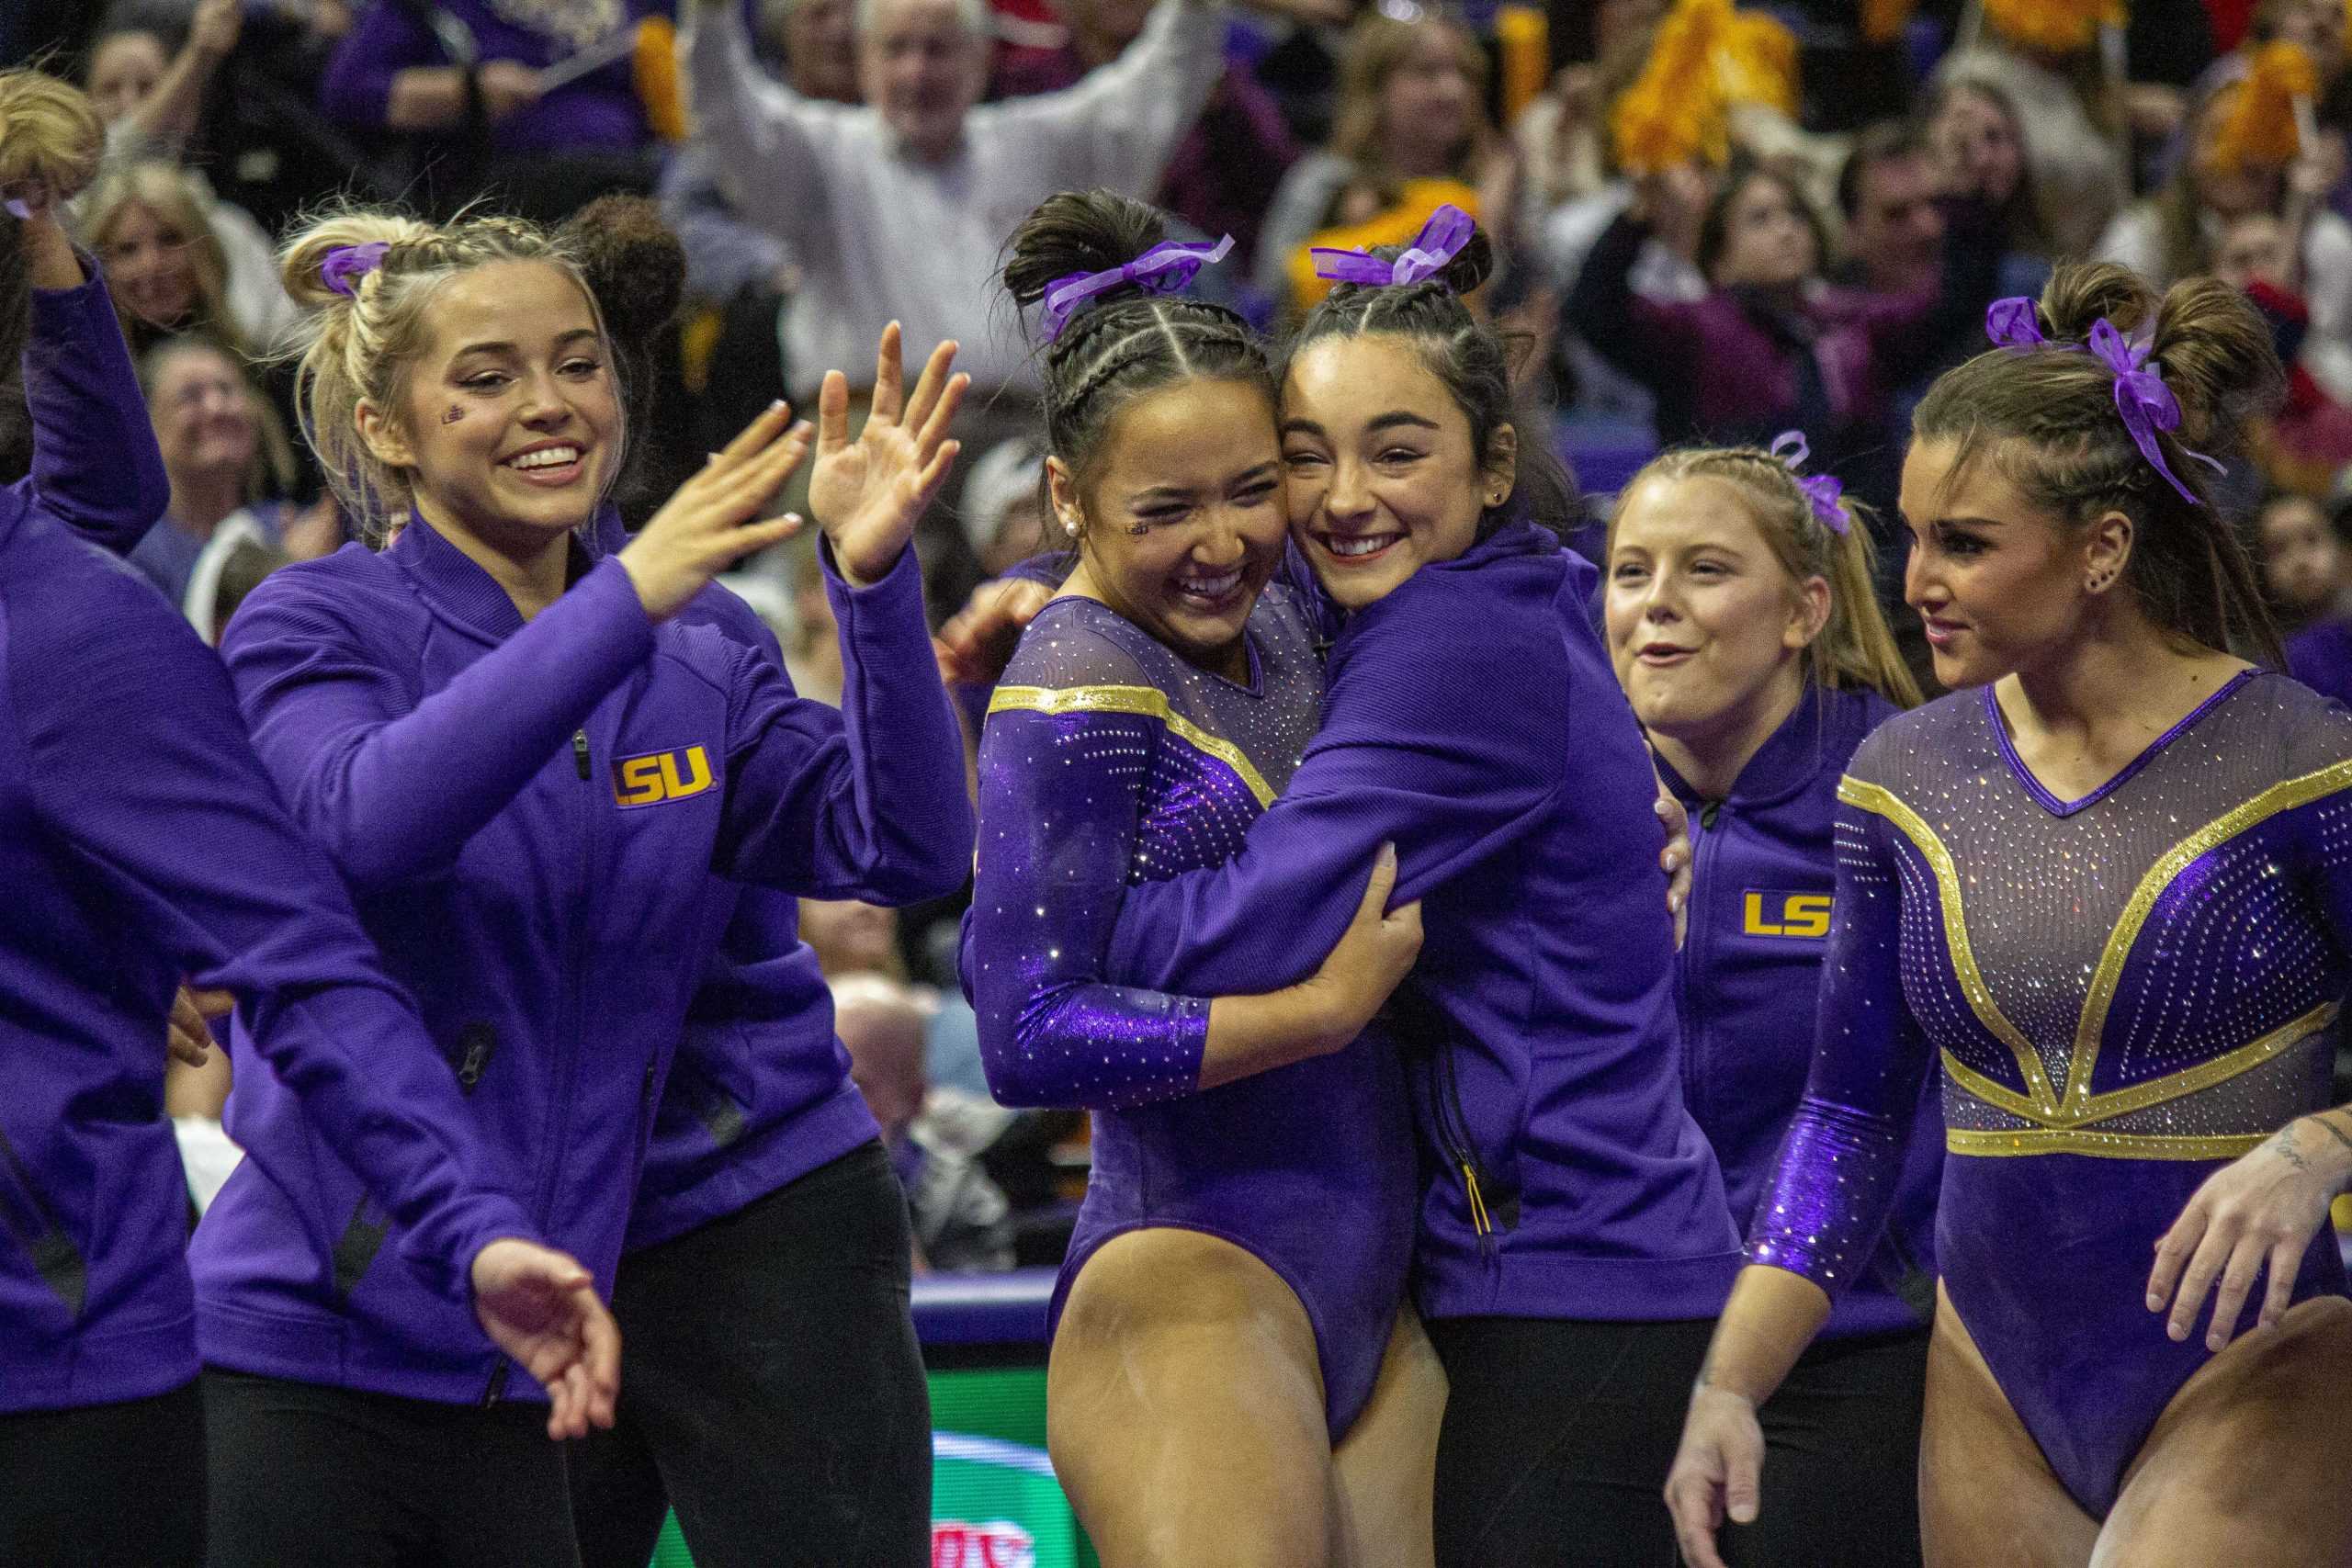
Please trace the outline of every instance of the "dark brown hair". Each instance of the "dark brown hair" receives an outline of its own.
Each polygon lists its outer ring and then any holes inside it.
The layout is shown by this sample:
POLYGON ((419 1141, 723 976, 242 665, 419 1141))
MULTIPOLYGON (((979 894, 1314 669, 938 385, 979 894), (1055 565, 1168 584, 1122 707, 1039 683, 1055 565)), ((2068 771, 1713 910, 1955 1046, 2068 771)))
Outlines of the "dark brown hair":
POLYGON ((1716 267, 1728 246, 1731 209, 1749 186, 1760 181, 1771 183, 1782 192, 1812 235, 1815 245, 1815 272, 1827 265, 1831 253, 1826 225, 1809 197, 1796 182, 1772 168, 1758 164, 1737 165, 1714 193, 1704 209, 1696 243, 1695 259, 1701 274, 1713 286, 1716 267))
POLYGON ((2180 639, 2281 665, 2278 639, 2244 543, 2213 505, 2208 473, 2188 449, 2229 449, 2243 420, 2275 398, 2284 378, 2263 321, 2237 291, 2210 276, 2182 280, 2159 298, 2143 277, 2118 265, 2075 265, 2058 267, 2038 303, 2038 323, 2052 346, 2035 351, 1987 351, 1939 378, 1914 414, 1915 439, 1959 442, 1953 476, 1979 459, 1990 461, 2029 503, 2074 528, 2117 511, 2134 525, 2125 581, 2153 622, 2180 639), (2128 336, 2148 328, 2149 361, 2182 406, 2181 428, 2154 435, 2166 465, 2198 499, 2185 500, 2143 455, 2117 411, 2114 370, 2080 346, 2102 317, 2128 336))

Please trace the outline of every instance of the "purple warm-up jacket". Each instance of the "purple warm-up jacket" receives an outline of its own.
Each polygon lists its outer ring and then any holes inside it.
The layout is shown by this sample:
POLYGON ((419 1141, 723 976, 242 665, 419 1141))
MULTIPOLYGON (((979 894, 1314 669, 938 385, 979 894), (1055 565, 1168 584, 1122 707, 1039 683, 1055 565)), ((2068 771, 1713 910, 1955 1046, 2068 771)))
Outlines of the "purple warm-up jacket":
MULTIPOLYGON (((1744 1233, 1751 1221, 1804 1089, 1815 1039, 1817 999, 1836 883, 1833 842, 1838 778, 1863 738, 1897 710, 1875 692, 1813 688, 1748 762, 1724 800, 1704 800, 1660 758, 1659 773, 1690 812, 1695 860, 1687 934, 1676 964, 1686 1103, 1719 1158, 1734 1218, 1744 1233)), ((1941 1106, 1932 1079, 1917 1099, 1914 1134, 1897 1182, 1890 1224, 1863 1276, 1838 1298, 1826 1334, 1831 1337, 1924 1328, 1933 1311, 1935 1207, 1942 1164, 1941 1106)))
MULTIPOLYGON (((794 697, 773 663, 695 615, 650 624, 623 567, 575 545, 571 588, 526 625, 497 582, 423 519, 379 556, 356 547, 278 571, 254 592, 227 630, 222 648, 262 755, 303 827, 341 869, 391 969, 413 988, 490 1154, 548 1233, 610 1285, 667 1068, 735 905, 729 878, 829 898, 886 891, 916 897, 961 882, 973 833, 967 800, 928 789, 933 761, 907 762, 900 727, 953 734, 931 647, 911 551, 876 585, 853 592, 827 567, 827 587, 843 639, 846 682, 842 711, 794 697)), ((206 1215, 192 1248, 207 1362, 297 1380, 453 1402, 495 1397, 507 1386, 507 1362, 481 1352, 453 1309, 371 1262, 387 1227, 300 1108, 282 1097, 248 1098, 241 1084, 229 1130, 251 1152, 305 1161, 300 1181, 240 1169, 206 1215)))
MULTIPOLYGON (((660 1103, 627 1235, 628 1250, 660 1244, 764 1197, 799 1176, 878 1136, 878 1130, 850 1075, 850 1058, 835 1035, 832 998, 813 950, 797 936, 797 899, 770 887, 729 885, 734 908, 716 955, 693 998, 675 1061, 660 1103)), ((888 780, 909 820, 945 835, 963 821, 954 805, 966 792, 962 741, 950 709, 926 700, 894 711, 888 780)), ((952 893, 963 881, 967 841, 938 844, 935 864, 956 863, 934 882, 888 856, 871 867, 863 884, 831 895, 888 905, 952 893)), ((730 592, 699 594, 679 618, 710 626, 763 658, 789 687, 775 637, 750 605, 730 592)), ((598 518, 597 538, 604 552, 616 552, 628 542, 617 513, 608 506, 598 518)))
POLYGON ((1651 1320, 1707 1317, 1718 1313, 1739 1262, 1738 1242, 1713 1155, 1683 1105, 1671 922, 1657 863, 1656 784, 1644 739, 1584 610, 1595 570, 1535 525, 1518 522, 1347 617, 1330 651, 1322 725, 1284 793, 1250 829, 1241 853, 1222 866, 1127 888, 1104 969, 1111 981, 1193 996, 1260 993, 1303 980, 1321 964, 1356 910, 1378 845, 1393 840, 1401 861, 1396 900, 1422 899, 1425 944, 1393 1018, 1428 1047, 1410 1066, 1427 1171, 1414 1269, 1424 1314, 1651 1320))
POLYGON ((161 515, 169 491, 110 301, 96 281, 74 290, 35 294, 25 377, 38 442, 33 477, 0 493, 0 1055, 9 1087, 0 1097, 0 1412, 85 1405, 149 1396, 185 1383, 197 1372, 197 1336, 186 1248, 187 1194, 163 1100, 164 1020, 181 976, 236 993, 242 1095, 301 1100, 303 1113, 350 1169, 349 1201, 364 1190, 397 1217, 406 1267, 384 1269, 463 1323, 477 1355, 490 1348, 470 1317, 468 1270, 477 1250, 499 1236, 540 1237, 514 1195, 499 1188, 463 1127, 462 1107, 405 994, 387 977, 332 868, 290 821, 248 744, 232 692, 213 654, 135 572, 68 530, 133 539, 161 515))

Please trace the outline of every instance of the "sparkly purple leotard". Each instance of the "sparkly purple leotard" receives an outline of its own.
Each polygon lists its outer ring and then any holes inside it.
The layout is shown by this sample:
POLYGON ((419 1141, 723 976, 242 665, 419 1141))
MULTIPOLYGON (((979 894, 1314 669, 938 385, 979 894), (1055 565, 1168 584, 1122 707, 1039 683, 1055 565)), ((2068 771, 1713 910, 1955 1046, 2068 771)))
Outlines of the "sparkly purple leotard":
MULTIPOLYGON (((1960 693, 1891 721, 1863 744, 1840 788, 1838 891, 1811 1083, 1749 1237, 1751 1259, 1804 1274, 1835 1292, 1870 1255, 1898 1167, 1913 1093, 1939 1051, 1948 1141, 1936 1247, 1950 1299, 2019 1417, 2071 1495, 2096 1517, 2111 1508, 2126 1469, 2165 1404, 2208 1357, 2201 1331, 2177 1345, 2143 1302, 2154 1244, 2206 1178, 2295 1117, 2325 1106, 2352 933, 2352 716, 2281 676, 2250 671, 2231 682, 2097 792, 2071 804, 2053 797, 2018 761, 1990 691, 1960 693)), ((2294 1298, 2344 1291, 2335 1238, 2324 1226, 2301 1262, 2294 1298)))
POLYGON ((1215 1234, 1262 1258, 1297 1294, 1316 1331, 1329 1432, 1336 1442, 1367 1399, 1403 1292, 1419 1189, 1400 1057, 1375 1032, 1340 1051, 1204 1090, 1197 1088, 1210 1000, 1105 984, 1102 959, 1126 886, 1224 863, 1288 780, 1318 722, 1322 663, 1296 604, 1277 586, 1267 590, 1246 626, 1251 677, 1246 687, 1199 670, 1100 603, 1072 596, 1053 601, 1033 622, 991 702, 980 750, 980 841, 964 964, 991 1088, 1006 1103, 1081 1105, 1093 1111, 1093 1165, 1089 1190, 1051 1305, 1055 1323, 1078 1271, 1110 1237, 1143 1226, 1174 1226, 1215 1234))

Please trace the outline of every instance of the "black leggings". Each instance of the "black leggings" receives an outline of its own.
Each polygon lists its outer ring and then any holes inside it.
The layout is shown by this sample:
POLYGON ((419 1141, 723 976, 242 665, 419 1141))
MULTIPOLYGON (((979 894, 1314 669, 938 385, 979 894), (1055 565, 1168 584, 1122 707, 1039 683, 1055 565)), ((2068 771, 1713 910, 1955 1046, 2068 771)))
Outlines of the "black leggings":
POLYGON ((209 1467, 210 1520, 207 1562, 213 1568, 561 1568, 576 1564, 561 1454, 546 1434, 547 1406, 520 1401, 486 1408, 419 1400, 209 1369, 202 1380, 209 1467))
POLYGON ((122 1563, 149 1568, 193 1568, 203 1560, 205 1414, 194 1382, 171 1392, 149 1398, 59 1410, 0 1415, 0 1564, 40 1564, 44 1568, 114 1568, 122 1563))
POLYGON ((1714 1325, 1711 1319, 1642 1323, 1454 1317, 1426 1325, 1451 1383, 1436 1461, 1434 1531, 1438 1568, 1674 1568, 1678 1553, 1662 1492, 1691 1390, 1714 1325))
POLYGON ((910 1238, 904 1201, 880 1144, 869 1143, 733 1213, 624 1259, 612 1303, 624 1337, 624 1371, 616 1427, 569 1448, 575 1522, 587 1568, 646 1568, 666 1508, 673 1506, 697 1568, 807 1564, 811 1568, 923 1568, 930 1562, 931 1436, 927 1384, 909 1309, 910 1238))
POLYGON ((1719 1551, 1732 1568, 1775 1568, 1785 1563, 1812 1568, 1916 1568, 1921 1561, 1917 1508, 1917 1467, 1928 1334, 1924 1328, 1914 1333, 1814 1344, 1759 1414, 1768 1447, 1761 1478, 1762 1511, 1751 1526, 1726 1525, 1718 1534, 1719 1551))

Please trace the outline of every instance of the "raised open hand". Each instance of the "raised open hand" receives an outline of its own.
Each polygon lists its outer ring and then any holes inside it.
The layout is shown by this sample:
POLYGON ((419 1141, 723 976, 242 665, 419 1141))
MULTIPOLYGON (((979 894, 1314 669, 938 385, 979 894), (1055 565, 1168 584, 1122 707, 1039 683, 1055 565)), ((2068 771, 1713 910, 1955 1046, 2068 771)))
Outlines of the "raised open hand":
POLYGON ((780 401, 758 417, 676 491, 616 558, 630 577, 650 616, 658 623, 673 615, 716 576, 743 558, 787 537, 800 525, 797 515, 761 521, 758 513, 808 452, 809 432, 806 423, 793 425, 788 406, 780 401))
POLYGON ((837 567, 852 587, 868 585, 888 573, 910 539, 915 524, 935 495, 961 446, 944 434, 969 385, 968 376, 949 375, 957 345, 951 340, 933 349, 910 400, 904 398, 899 324, 893 321, 881 334, 870 414, 854 441, 848 434, 846 378, 839 370, 828 371, 820 390, 816 452, 809 493, 810 512, 831 543, 837 567))

